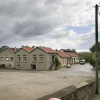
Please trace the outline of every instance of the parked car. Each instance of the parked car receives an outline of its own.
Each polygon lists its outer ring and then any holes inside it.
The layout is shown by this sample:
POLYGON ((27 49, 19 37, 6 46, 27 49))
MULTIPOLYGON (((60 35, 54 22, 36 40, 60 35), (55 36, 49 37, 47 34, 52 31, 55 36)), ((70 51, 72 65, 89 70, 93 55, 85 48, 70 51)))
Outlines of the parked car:
POLYGON ((83 58, 81 61, 80 59, 80 64, 85 64, 85 60, 83 58))
POLYGON ((71 68, 71 66, 72 65, 68 64, 67 63, 66 68, 71 68))
POLYGON ((74 61, 77 63, 79 63, 79 60, 74 61))

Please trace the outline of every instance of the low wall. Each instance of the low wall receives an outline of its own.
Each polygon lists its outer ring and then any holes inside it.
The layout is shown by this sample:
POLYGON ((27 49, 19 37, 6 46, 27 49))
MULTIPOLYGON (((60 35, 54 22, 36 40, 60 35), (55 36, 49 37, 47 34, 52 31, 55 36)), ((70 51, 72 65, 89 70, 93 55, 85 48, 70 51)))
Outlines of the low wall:
MULTIPOLYGON (((49 95, 47 95, 38 99, 35 100, 49 100, 49 98, 58 98, 62 100, 91 100, 92 97, 95 93, 95 80, 93 79, 89 80, 88 80, 82 83, 70 86, 56 92, 49 95)), ((100 82, 100 79, 99 80, 100 82)))

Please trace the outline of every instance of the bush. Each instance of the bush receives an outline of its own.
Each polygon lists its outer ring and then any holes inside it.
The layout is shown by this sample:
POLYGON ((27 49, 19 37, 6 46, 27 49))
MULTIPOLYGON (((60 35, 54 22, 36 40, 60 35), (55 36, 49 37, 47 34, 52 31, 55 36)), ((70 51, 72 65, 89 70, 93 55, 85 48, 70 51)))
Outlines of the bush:
POLYGON ((59 59, 56 57, 55 60, 55 70, 57 70, 59 65, 60 65, 59 59))
POLYGON ((95 66, 95 62, 92 58, 92 56, 89 60, 90 66, 91 64, 94 68, 95 66))
MULTIPOLYGON (((91 58, 89 60, 90 66, 91 64, 94 68, 95 66, 95 62, 92 58, 92 55, 91 58)), ((98 65, 100 66, 100 60, 98 65)))
MULTIPOLYGON (((89 62, 94 68, 95 66, 95 62, 92 58, 92 55, 89 60, 89 62)), ((92 53, 95 52, 95 43, 90 49, 90 50, 92 53)), ((98 50, 100 51, 100 42, 98 42, 98 46, 99 46, 98 50)), ((100 60, 98 65, 100 66, 100 60)))

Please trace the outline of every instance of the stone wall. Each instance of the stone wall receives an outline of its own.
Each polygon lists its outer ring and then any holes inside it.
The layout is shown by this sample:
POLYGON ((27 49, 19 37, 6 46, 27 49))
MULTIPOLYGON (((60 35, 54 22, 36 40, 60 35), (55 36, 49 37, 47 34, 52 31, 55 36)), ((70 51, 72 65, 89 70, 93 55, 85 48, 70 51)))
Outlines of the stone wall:
MULTIPOLYGON (((49 98, 58 98, 62 100, 91 100, 92 97, 95 93, 95 81, 93 78, 92 80, 88 80, 82 83, 70 86, 58 91, 55 93, 53 93, 49 95, 47 95, 36 100, 49 100, 49 98)), ((99 80, 100 82, 100 79, 99 80)))

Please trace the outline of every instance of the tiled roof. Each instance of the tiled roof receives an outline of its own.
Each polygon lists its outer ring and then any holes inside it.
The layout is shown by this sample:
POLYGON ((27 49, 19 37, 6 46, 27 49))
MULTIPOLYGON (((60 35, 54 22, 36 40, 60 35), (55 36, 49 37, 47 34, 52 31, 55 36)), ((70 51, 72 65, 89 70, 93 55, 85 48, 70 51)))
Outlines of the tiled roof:
POLYGON ((71 57, 69 55, 64 52, 60 50, 56 50, 56 51, 60 57, 71 57))
POLYGON ((33 48, 26 46, 22 46, 23 49, 29 52, 30 52, 34 49, 33 48))
POLYGON ((72 52, 64 52, 67 54, 71 56, 72 57, 79 57, 76 53, 72 52))
POLYGON ((14 47, 16 48, 11 48, 9 47, 10 50, 14 52, 18 50, 19 48, 14 47))
POLYGON ((56 51, 48 47, 44 47, 40 46, 39 48, 40 48, 44 51, 48 53, 58 53, 56 51))
POLYGON ((12 48, 7 46, 7 47, 1 50, 0 52, 2 52, 7 49, 11 51, 12 52, 14 52, 18 50, 18 48, 14 47, 16 48, 12 48))

